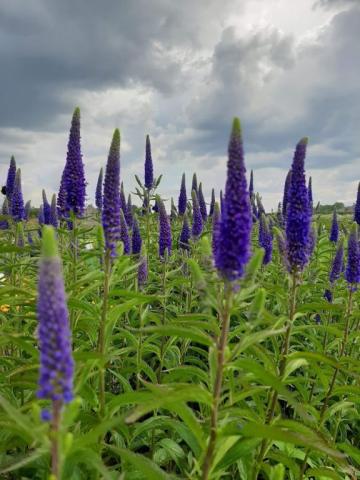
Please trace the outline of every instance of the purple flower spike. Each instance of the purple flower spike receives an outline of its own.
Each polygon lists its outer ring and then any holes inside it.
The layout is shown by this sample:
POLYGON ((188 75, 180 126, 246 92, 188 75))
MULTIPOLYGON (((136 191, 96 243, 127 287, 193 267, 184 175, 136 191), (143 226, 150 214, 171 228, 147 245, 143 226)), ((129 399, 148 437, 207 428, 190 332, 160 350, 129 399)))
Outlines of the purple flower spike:
POLYGON ((194 191, 198 194, 198 189, 197 176, 195 172, 193 175, 192 182, 192 186, 191 191, 195 190, 194 191))
POLYGON ((58 215, 60 219, 65 219, 67 214, 66 197, 65 183, 66 171, 66 166, 62 174, 60 186, 59 191, 57 197, 57 203, 58 215))
POLYGON ((198 195, 199 205, 202 218, 204 223, 206 223, 207 219, 207 209, 206 204, 203 193, 202 188, 202 183, 200 182, 199 186, 198 195))
POLYGON ((264 250, 263 264, 266 265, 271 261, 272 255, 272 238, 271 233, 264 214, 261 214, 260 218, 259 229, 259 244, 264 250))
POLYGON ((58 224, 57 205, 57 201, 56 196, 57 195, 53 194, 51 203, 50 212, 49 222, 54 228, 58 228, 58 224))
POLYGON ((133 209, 131 197, 131 194, 129 194, 126 208, 126 212, 125 216, 126 222, 129 228, 132 228, 133 222, 133 209))
POLYGON ((357 198, 355 206, 354 215, 354 220, 359 226, 360 224, 360 183, 359 181, 358 187, 357 198))
POLYGON ((120 237, 120 202, 119 189, 120 167, 120 133, 117 128, 114 132, 109 152, 105 174, 103 198, 102 221, 104 232, 106 249, 110 251, 110 255, 113 257, 117 257, 116 249, 116 245, 120 237))
POLYGON ((97 182, 95 197, 95 202, 96 206, 100 212, 102 209, 102 204, 103 200, 102 195, 103 175, 103 168, 101 168, 99 174, 97 182))
POLYGON ((233 122, 228 149, 227 177, 225 191, 224 207, 221 213, 221 218, 219 227, 218 246, 215 259, 215 263, 217 268, 220 273, 226 280, 231 281, 241 278, 244 273, 245 267, 250 257, 250 242, 252 223, 252 218, 249 194, 247 188, 246 171, 244 162, 243 147, 240 122, 236 117, 233 122))
POLYGON ((286 209, 287 213, 286 222, 286 233, 288 261, 292 272, 303 270, 309 259, 309 240, 311 221, 311 216, 309 206, 308 192, 306 186, 304 164, 308 139, 304 138, 297 144, 292 165, 291 185, 286 209))
POLYGON ((43 230, 42 241, 42 255, 39 272, 37 310, 39 325, 38 333, 39 337, 40 365, 38 398, 67 403, 73 399, 73 378, 74 364, 72 354, 71 339, 61 262, 58 254, 54 231, 52 227, 46 225, 43 230))
POLYGON ((38 219, 39 225, 42 226, 43 226, 45 222, 44 215, 43 205, 42 204, 39 208, 38 219))
POLYGON ((120 214, 120 240, 122 241, 124 250, 122 252, 126 255, 130 254, 130 240, 129 236, 128 229, 123 211, 121 209, 120 214))
POLYGON ((329 240, 334 243, 337 243, 339 235, 339 227, 337 219, 337 213, 335 208, 334 210, 332 220, 330 235, 329 240))
POLYGON ((315 249, 317 238, 317 234, 316 230, 314 226, 310 227, 310 228, 308 240, 308 251, 309 257, 310 259, 315 249))
POLYGON ((341 239, 337 248, 335 256, 333 261, 331 270, 329 276, 329 280, 332 285, 339 279, 343 269, 344 246, 344 244, 343 239, 342 241, 341 239))
POLYGON ((146 138, 146 144, 145 165, 145 182, 144 184, 146 189, 151 190, 153 186, 154 182, 153 169, 153 165, 151 151, 151 145, 149 135, 147 135, 146 138))
POLYGON ((14 156, 11 157, 11 158, 7 176, 6 185, 6 196, 8 200, 9 206, 11 205, 11 201, 13 192, 14 190, 15 184, 16 170, 17 172, 16 162, 14 156))
POLYGON ((174 222, 176 219, 178 215, 177 216, 177 212, 172 196, 171 198, 171 205, 170 218, 171 222, 174 222))
POLYGON ((159 211, 159 256, 162 258, 167 254, 169 257, 171 253, 172 240, 171 233, 171 229, 168 215, 167 214, 165 206, 162 200, 158 197, 156 198, 159 211))
POLYGON ((312 179, 313 178, 309 177, 308 186, 308 193, 309 207, 312 213, 313 206, 313 202, 312 185, 312 179))
POLYGON ((179 197, 178 200, 178 209, 179 215, 183 216, 185 214, 187 206, 187 199, 186 186, 185 173, 183 173, 182 178, 181 184, 179 197))
POLYGON ((249 194, 251 198, 253 194, 254 196, 254 185, 253 170, 251 170, 250 175, 249 190, 249 194))
POLYGON ((66 215, 71 211, 77 216, 82 216, 84 211, 86 191, 86 184, 81 150, 80 137, 80 109, 77 107, 74 111, 70 131, 66 163, 64 170, 63 189, 65 190, 66 200, 66 215))
POLYGON ((132 254, 137 255, 141 253, 142 244, 142 240, 139 227, 138 221, 136 217, 134 217, 132 229, 132 254))
POLYGON ((50 223, 50 210, 51 208, 49 202, 48 202, 45 190, 43 188, 42 192, 43 204, 44 222, 47 225, 51 224, 50 223))
POLYGON ((203 228, 203 221, 201 213, 199 204, 198 197, 195 190, 193 190, 192 193, 193 215, 192 231, 192 235, 196 240, 201 235, 203 228))
POLYGON ((24 220, 27 221, 28 221, 30 217, 31 206, 31 202, 30 200, 26 202, 24 209, 24 220))
POLYGON ((282 212, 284 219, 286 218, 287 204, 288 204, 290 191, 291 184, 292 170, 290 169, 287 174, 284 187, 283 199, 282 206, 282 212))
POLYGON ((348 243, 348 258, 345 273, 345 278, 349 284, 351 284, 355 287, 360 281, 360 253, 358 239, 358 233, 357 224, 354 224, 349 236, 348 243))
POLYGON ((219 235, 220 217, 221 219, 219 204, 215 203, 213 216, 212 217, 212 248, 213 258, 215 259, 217 255, 218 249, 219 235))
POLYGON ((138 267, 138 286, 140 290, 143 289, 147 282, 148 274, 147 256, 142 256, 138 267))
POLYGON ((11 215, 14 221, 18 222, 22 221, 25 217, 24 203, 23 199, 21 181, 21 171, 19 168, 16 173, 14 189, 13 192, 10 206, 11 210, 11 215))
MULTIPOLYGON (((3 203, 2 207, 1 214, 5 216, 9 216, 9 206, 7 197, 6 197, 3 203)), ((1 230, 5 230, 9 228, 9 224, 7 220, 5 218, 4 220, 0 220, 0 228, 1 230)))
POLYGON ((189 242, 190 238, 190 229, 189 224, 186 213, 183 219, 183 223, 181 233, 179 239, 179 247, 180 249, 189 251, 190 250, 190 246, 189 242))
POLYGON ((209 217, 212 217, 214 213, 215 203, 216 202, 215 195, 215 191, 213 187, 211 194, 211 200, 210 204, 209 217))

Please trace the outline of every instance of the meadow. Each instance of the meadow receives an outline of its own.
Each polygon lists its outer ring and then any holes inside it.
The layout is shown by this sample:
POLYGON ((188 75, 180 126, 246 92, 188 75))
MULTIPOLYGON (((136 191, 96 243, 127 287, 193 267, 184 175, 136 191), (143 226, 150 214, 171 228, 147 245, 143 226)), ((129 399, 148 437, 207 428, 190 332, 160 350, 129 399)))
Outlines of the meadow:
POLYGON ((237 479, 244 480, 360 479, 360 414, 359 309, 360 255, 357 225, 360 221, 360 194, 351 215, 320 215, 312 204, 312 188, 305 176, 307 138, 297 143, 278 212, 266 213, 256 189, 256 178, 245 173, 240 124, 235 118, 228 147, 227 179, 223 195, 217 191, 206 201, 196 175, 186 171, 175 201, 161 197, 161 176, 156 176, 156 162, 152 163, 150 139, 146 140, 144 176, 140 171, 128 198, 121 185, 120 134, 115 129, 105 169, 100 171, 94 209, 85 209, 86 161, 80 154, 80 111, 76 109, 72 120, 66 161, 58 195, 49 202, 45 192, 39 212, 23 202, 20 173, 13 158, 10 164, 0 224, 0 479, 105 480, 237 479))

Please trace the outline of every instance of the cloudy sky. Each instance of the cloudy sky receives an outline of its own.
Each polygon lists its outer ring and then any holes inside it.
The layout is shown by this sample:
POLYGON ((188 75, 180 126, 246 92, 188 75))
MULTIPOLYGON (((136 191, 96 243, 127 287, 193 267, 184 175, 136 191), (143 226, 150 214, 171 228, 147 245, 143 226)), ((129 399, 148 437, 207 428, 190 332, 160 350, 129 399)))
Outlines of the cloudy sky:
POLYGON ((88 186, 88 200, 92 201, 98 171, 105 163, 113 129, 119 126, 122 135, 121 158, 123 179, 128 192, 134 187, 134 173, 142 175, 146 134, 150 133, 156 174, 164 173, 161 194, 177 197, 181 174, 186 171, 189 186, 193 171, 197 172, 209 195, 212 185, 218 190, 223 187, 226 168, 226 151, 232 116, 240 116, 243 128, 247 170, 254 169, 255 185, 268 209, 273 208, 281 198, 284 178, 291 163, 294 146, 301 137, 310 136, 306 171, 313 176, 314 201, 353 203, 360 174, 360 0, 184 0, 180 2, 166 0, 0 0, 0 175, 4 183, 10 155, 14 154, 23 174, 25 197, 38 205, 42 186, 50 193, 57 191, 65 159, 69 125, 74 107, 79 104, 82 114, 82 143, 88 186))

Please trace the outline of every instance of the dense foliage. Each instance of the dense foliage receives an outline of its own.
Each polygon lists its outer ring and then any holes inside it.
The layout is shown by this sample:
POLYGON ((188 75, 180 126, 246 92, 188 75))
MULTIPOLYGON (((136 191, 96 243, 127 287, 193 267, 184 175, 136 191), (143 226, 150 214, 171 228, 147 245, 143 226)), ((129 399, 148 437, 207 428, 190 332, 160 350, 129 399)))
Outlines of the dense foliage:
MULTIPOLYGON (((251 256, 240 279, 229 283, 214 267, 213 250, 220 238, 221 218, 217 204, 214 209, 218 220, 196 214, 195 220, 203 224, 189 240, 194 206, 199 209, 197 184, 186 204, 185 177, 182 182, 181 213, 158 196, 161 177, 154 179, 149 138, 146 143, 146 184, 136 177, 139 208, 130 205, 132 216, 123 204, 119 231, 119 203, 118 161, 119 133, 115 132, 105 176, 105 192, 97 212, 82 216, 83 180, 80 186, 80 206, 73 212, 64 195, 56 234, 59 256, 53 239, 46 244, 50 230, 41 231, 37 218, 24 219, 18 211, 15 218, 2 209, 0 237, 0 362, 0 479, 122 479, 126 480, 207 479, 273 480, 310 478, 359 479, 360 459, 360 428, 359 295, 354 278, 349 285, 343 274, 350 262, 359 261, 347 247, 347 238, 358 253, 358 234, 351 215, 338 216, 339 242, 330 241, 332 215, 312 215, 313 245, 309 263, 300 269, 290 266, 284 255, 284 220, 276 215, 261 213, 261 223, 254 215, 251 236, 251 256), (61 336, 71 327, 74 368, 74 398, 68 395, 60 410, 61 395, 39 398, 39 372, 45 370, 38 350, 45 341, 47 358, 68 360, 71 369, 64 374, 68 391, 72 367, 71 354, 46 341, 49 328, 54 336, 55 324, 46 326, 47 316, 56 323, 55 302, 59 302, 61 336), (58 294, 63 278, 66 291, 69 321, 58 294), (263 262, 264 251, 259 245, 259 222, 263 245, 272 244, 272 256, 263 262), (226 342, 223 337, 225 321, 229 321, 226 342), (39 262, 46 275, 39 279, 39 262), (337 270, 330 278, 334 257, 337 270), (105 220, 106 248, 101 219, 105 220), (124 254, 124 243, 131 249, 132 253, 124 254), (156 200, 158 212, 151 210, 156 200), (219 361, 223 365, 219 381, 219 361), (59 465, 54 470, 54 455, 59 465), (64 269, 59 271, 59 257, 64 269)), ((233 190, 234 198, 222 228, 231 228, 237 204, 253 213, 254 193, 243 199, 233 190)), ((229 249, 239 244, 236 237, 227 243, 229 249)), ((45 369, 62 370, 56 361, 45 369)), ((249 217, 242 211, 247 226, 249 217)), ((359 263, 351 267, 359 271, 359 263)))

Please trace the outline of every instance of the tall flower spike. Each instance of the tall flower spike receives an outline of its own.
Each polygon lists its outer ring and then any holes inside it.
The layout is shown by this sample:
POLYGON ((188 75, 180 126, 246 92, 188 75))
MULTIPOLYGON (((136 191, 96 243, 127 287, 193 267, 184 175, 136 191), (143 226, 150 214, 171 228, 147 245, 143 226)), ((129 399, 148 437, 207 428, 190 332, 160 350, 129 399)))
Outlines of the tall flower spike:
POLYGON ((67 215, 66 198, 65 180, 66 174, 66 165, 65 167, 62 174, 59 190, 57 197, 57 203, 58 215, 60 219, 65 219, 66 215, 67 215))
POLYGON ((186 186, 185 173, 183 173, 182 178, 181 184, 179 197, 178 200, 178 209, 179 215, 183 216, 185 214, 187 206, 187 199, 186 186))
POLYGON ((66 211, 67 215, 71 210, 77 216, 82 216, 84 211, 86 190, 86 184, 81 150, 80 137, 80 110, 77 106, 74 111, 72 119, 69 137, 66 163, 64 171, 64 186, 66 197, 66 211))
POLYGON ((147 259, 146 255, 142 255, 144 256, 141 256, 140 261, 138 268, 138 277, 137 275, 138 285, 138 286, 141 291, 144 287, 147 281, 148 275, 148 270, 147 259))
POLYGON ((24 217, 25 221, 28 221, 30 217, 31 206, 31 202, 30 200, 26 202, 24 209, 24 213, 25 213, 24 217))
POLYGON ((271 261, 272 255, 272 238, 270 230, 264 214, 262 213, 260 217, 259 230, 259 244, 264 250, 263 264, 266 265, 271 261))
POLYGON ((15 184, 16 170, 17 172, 16 162, 14 156, 11 157, 11 158, 7 176, 6 185, 6 196, 8 200, 9 206, 11 205, 11 201, 13 192, 14 190, 15 184))
POLYGON ((291 184, 292 170, 290 169, 287 174, 284 187, 283 197, 282 208, 282 213, 285 220, 286 217, 287 205, 289 200, 289 196, 291 184))
POLYGON ((337 214, 336 209, 334 209, 333 214, 331 227, 329 240, 334 243, 337 243, 339 235, 339 227, 337 219, 337 214))
POLYGON ((220 210, 219 205, 216 201, 214 208, 214 212, 212 218, 212 248, 213 258, 215 259, 217 255, 219 238, 220 213, 220 210))
POLYGON ((345 273, 345 278, 347 282, 355 287, 360 281, 360 253, 358 239, 358 230, 356 222, 352 228, 348 240, 348 258, 345 273))
POLYGON ((74 364, 72 354, 71 339, 61 262, 58 253, 54 231, 52 227, 46 225, 43 229, 42 242, 42 255, 40 263, 38 287, 37 313, 39 325, 38 331, 40 356, 40 367, 38 397, 44 399, 66 403, 73 399, 73 376, 74 364))
POLYGON ((151 151, 151 145, 149 135, 147 135, 146 138, 146 143, 145 164, 145 182, 144 184, 146 189, 150 190, 153 186, 154 182, 153 171, 153 165, 151 151))
POLYGON ((120 213, 120 240, 122 241, 124 250, 122 252, 126 255, 130 254, 130 240, 127 226, 123 210, 121 210, 120 213))
POLYGON ((132 254, 137 255, 141 253, 142 244, 142 240, 140 231, 138 221, 136 217, 135 216, 133 220, 132 233, 132 254))
POLYGON ((190 250, 190 246, 189 242, 190 238, 190 229, 188 219, 186 213, 183 218, 183 223, 182 228, 179 239, 179 248, 183 250, 190 250))
POLYGON ((214 213, 215 203, 216 202, 215 195, 215 191, 213 187, 211 194, 211 199, 209 213, 209 217, 212 217, 214 213))
POLYGON ((160 198, 161 197, 156 197, 158 207, 159 211, 159 256, 163 258, 166 254, 170 256, 172 243, 171 229, 169 220, 164 203, 160 198))
POLYGON ((53 194, 51 204, 50 211, 49 224, 53 226, 54 228, 58 228, 58 224, 57 205, 57 201, 56 196, 57 195, 53 194))
POLYGON ((251 208, 249 194, 247 188, 246 171, 244 161, 243 147, 240 121, 236 117, 233 122, 228 149, 227 177, 225 191, 224 208, 221 213, 221 218, 219 226, 218 246, 215 259, 216 266, 221 275, 228 281, 233 281, 241 277, 244 273, 245 267, 250 257, 250 242, 252 222, 251 208))
POLYGON ((45 222, 44 216, 44 212, 43 205, 40 205, 39 210, 38 217, 38 221, 40 226, 43 226, 45 222))
MULTIPOLYGON (((9 216, 9 209, 8 200, 6 197, 3 203, 1 213, 5 216, 9 216)), ((1 220, 0 221, 0 228, 1 230, 5 230, 9 228, 9 224, 7 220, 5 219, 1 220)))
POLYGON ((198 189, 197 176, 195 172, 193 175, 192 182, 192 184, 191 191, 195 190, 196 194, 198 194, 198 189))
POLYGON ((292 167, 291 184, 287 204, 286 229, 287 251, 289 264, 292 272, 303 270, 309 259, 309 239, 311 223, 311 216, 309 206, 308 192, 306 186, 304 164, 308 139, 304 137, 296 146, 292 167))
POLYGON ((128 198, 126 209, 125 219, 127 224, 129 228, 132 228, 133 222, 133 209, 132 205, 131 194, 130 195, 129 193, 128 198))
POLYGON ((47 225, 51 224, 50 223, 50 210, 51 208, 49 202, 48 202, 45 190, 43 188, 42 193, 43 205, 44 219, 44 223, 47 225))
POLYGON ((19 222, 23 220, 25 216, 24 204, 22 191, 21 180, 21 171, 19 168, 16 173, 15 182, 14 188, 12 196, 10 208, 11 208, 11 216, 15 222, 19 222))
POLYGON ((102 209, 102 204, 103 200, 102 195, 103 175, 103 168, 101 168, 99 174, 97 182, 95 197, 95 202, 96 206, 100 212, 102 209))
POLYGON ((360 183, 359 181, 358 187, 357 196, 354 213, 354 220, 359 226, 360 224, 360 183))
POLYGON ((254 185, 253 170, 251 170, 250 175, 249 189, 249 193, 250 197, 254 194, 254 185))
POLYGON ((120 206, 119 189, 120 167, 120 133, 117 128, 114 132, 109 152, 105 174, 103 198, 102 221, 104 232, 106 249, 110 251, 110 255, 113 257, 117 256, 116 249, 116 244, 120 237, 120 206))
POLYGON ((200 182, 199 186, 198 195, 199 205, 202 218, 204 223, 207 221, 207 209, 206 204, 203 193, 202 188, 202 182, 200 182))
POLYGON ((196 240, 201 235, 203 228, 203 222, 201 213, 197 194, 195 190, 193 190, 192 193, 193 216, 192 231, 192 235, 196 240))
POLYGON ((333 285, 340 277, 343 267, 344 247, 344 243, 341 239, 337 248, 335 256, 333 261, 331 270, 329 276, 330 283, 333 285))

